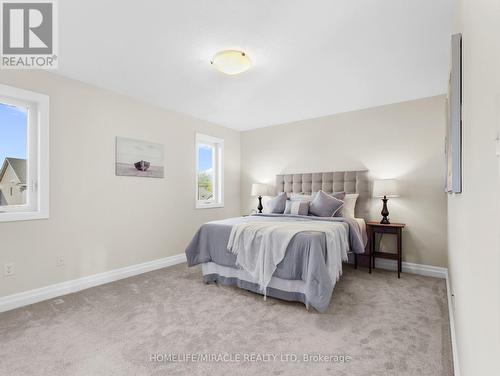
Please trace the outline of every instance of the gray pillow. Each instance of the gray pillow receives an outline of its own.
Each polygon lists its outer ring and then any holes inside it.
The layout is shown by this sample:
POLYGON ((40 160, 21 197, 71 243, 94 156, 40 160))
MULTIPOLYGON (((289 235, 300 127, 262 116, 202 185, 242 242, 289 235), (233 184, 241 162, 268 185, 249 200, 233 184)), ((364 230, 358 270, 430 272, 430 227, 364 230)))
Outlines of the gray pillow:
POLYGON ((335 212, 333 216, 336 217, 342 217, 343 215, 343 211, 345 207, 345 202, 346 192, 344 191, 340 191, 342 192, 335 192, 330 195, 344 202, 344 204, 340 209, 335 212))
POLYGON ((336 198, 336 199, 341 200, 343 201, 346 194, 345 190, 340 192, 335 192, 330 195, 336 198))
POLYGON ((310 201, 303 201, 297 200, 295 201, 291 200, 287 200, 285 209, 284 214, 285 214, 308 215, 309 211, 309 209, 310 201))
MULTIPOLYGON (((339 192, 334 192, 328 195, 332 196, 340 200, 343 200, 346 193, 345 191, 337 191, 339 192)), ((311 200, 313 200, 318 192, 314 192, 308 197, 311 197, 311 200)), ((325 193, 324 190, 323 193, 325 193)))
POLYGON ((287 196, 285 192, 281 192, 275 197, 270 200, 267 204, 268 210, 269 208, 270 213, 282 214, 284 213, 287 199, 287 196))
POLYGON ((320 190, 315 196, 313 200, 310 204, 309 211, 311 215, 322 217, 331 217, 335 215, 335 213, 341 209, 343 205, 343 201, 339 199, 327 194, 320 190))

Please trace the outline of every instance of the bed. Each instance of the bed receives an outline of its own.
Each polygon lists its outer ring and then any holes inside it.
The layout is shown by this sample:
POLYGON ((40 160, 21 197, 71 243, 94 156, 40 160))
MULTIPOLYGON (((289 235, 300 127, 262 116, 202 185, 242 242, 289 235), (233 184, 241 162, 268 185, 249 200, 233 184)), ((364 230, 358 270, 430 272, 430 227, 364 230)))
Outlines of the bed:
POLYGON ((335 285, 342 272, 341 262, 347 260, 347 253, 361 254, 365 252, 366 236, 364 220, 367 216, 370 195, 369 190, 370 186, 367 171, 345 171, 341 172, 313 173, 278 175, 276 179, 276 192, 297 193, 307 194, 321 190, 327 193, 342 192, 359 194, 355 209, 355 218, 333 217, 318 217, 288 214, 257 214, 209 222, 201 226, 186 249, 187 262, 189 266, 201 264, 204 282, 209 283, 214 282, 237 287, 283 300, 302 302, 307 308, 312 307, 322 313, 328 308, 335 285), (257 225, 266 227, 279 226, 291 226, 305 228, 291 237, 282 258, 275 268, 264 288, 255 275, 241 267, 237 262, 237 255, 228 250, 228 244, 235 227, 257 225), (337 246, 332 245, 332 237, 346 239, 337 246), (340 259, 340 266, 332 267, 332 263, 338 264, 340 259))

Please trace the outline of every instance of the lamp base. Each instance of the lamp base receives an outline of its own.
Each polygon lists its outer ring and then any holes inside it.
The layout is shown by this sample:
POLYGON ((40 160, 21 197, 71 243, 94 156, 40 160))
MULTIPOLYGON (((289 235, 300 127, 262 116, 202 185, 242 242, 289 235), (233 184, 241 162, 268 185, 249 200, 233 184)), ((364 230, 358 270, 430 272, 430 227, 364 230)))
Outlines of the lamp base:
POLYGON ((262 196, 258 196, 259 203, 257 209, 258 209, 258 213, 262 213, 263 206, 262 203, 262 196))
POLYGON ((380 223, 383 224, 390 224, 390 222, 388 218, 389 214, 388 208, 387 205, 388 200, 386 196, 384 196, 383 200, 382 198, 383 203, 383 207, 381 213, 382 217, 383 217, 380 223))

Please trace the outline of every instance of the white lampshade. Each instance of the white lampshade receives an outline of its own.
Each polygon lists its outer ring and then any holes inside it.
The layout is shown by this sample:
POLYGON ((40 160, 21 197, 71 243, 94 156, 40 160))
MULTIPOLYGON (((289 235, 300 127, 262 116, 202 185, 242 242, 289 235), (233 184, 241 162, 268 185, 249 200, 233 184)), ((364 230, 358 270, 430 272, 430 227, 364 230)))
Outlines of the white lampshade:
POLYGON ((252 184, 251 195, 254 196, 267 196, 269 191, 269 187, 265 184, 255 183, 252 184))
POLYGON ((225 50, 219 52, 212 58, 211 63, 217 70, 226 74, 230 75, 234 75, 242 73, 249 69, 251 66, 251 62, 248 56, 245 52, 241 51, 233 50, 225 50))
POLYGON ((397 180, 393 179, 383 179, 379 180, 375 180, 373 187, 373 197, 385 197, 383 196, 392 197, 398 197, 399 195, 398 185, 397 180))

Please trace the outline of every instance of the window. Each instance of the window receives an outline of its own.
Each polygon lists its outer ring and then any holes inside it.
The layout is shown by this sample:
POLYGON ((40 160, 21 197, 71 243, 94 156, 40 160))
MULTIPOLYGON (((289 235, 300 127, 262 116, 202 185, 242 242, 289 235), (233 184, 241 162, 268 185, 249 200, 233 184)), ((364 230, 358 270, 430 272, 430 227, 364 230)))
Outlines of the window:
POLYGON ((224 141, 217 138, 201 134, 196 134, 196 208, 204 208, 223 207, 223 157, 224 141))
POLYGON ((48 121, 49 99, 44 95, 0 84, 0 222, 48 218, 48 121))

